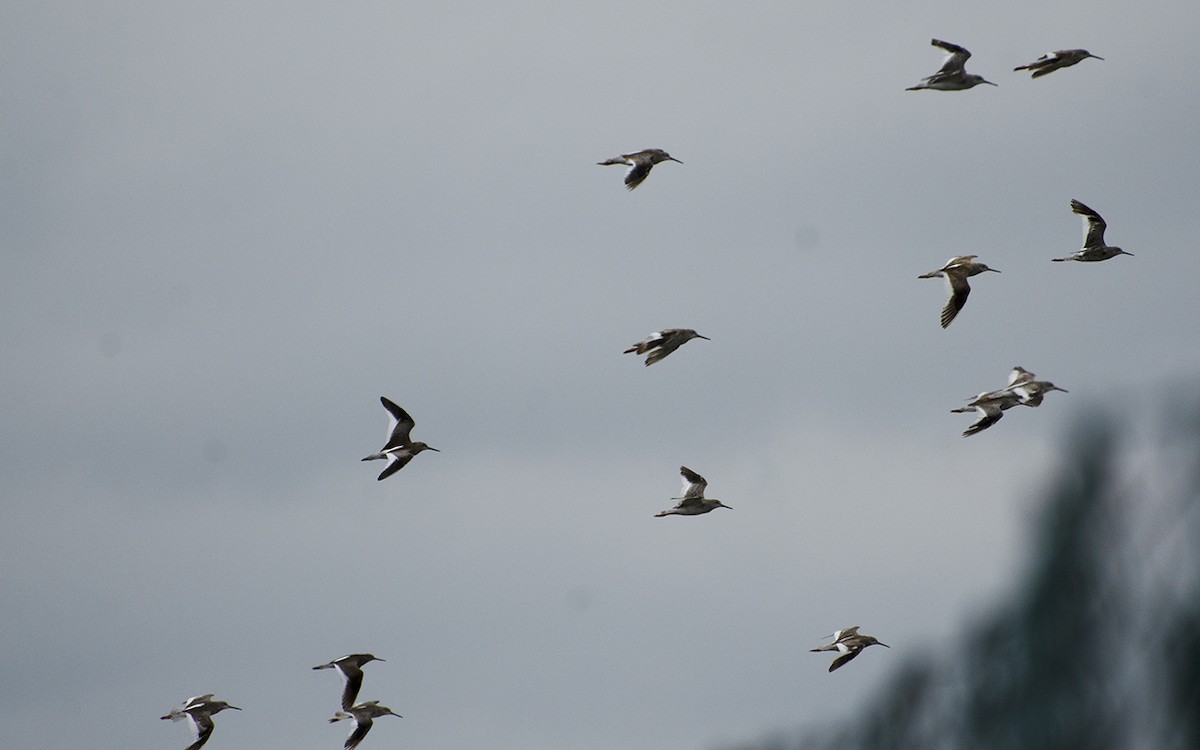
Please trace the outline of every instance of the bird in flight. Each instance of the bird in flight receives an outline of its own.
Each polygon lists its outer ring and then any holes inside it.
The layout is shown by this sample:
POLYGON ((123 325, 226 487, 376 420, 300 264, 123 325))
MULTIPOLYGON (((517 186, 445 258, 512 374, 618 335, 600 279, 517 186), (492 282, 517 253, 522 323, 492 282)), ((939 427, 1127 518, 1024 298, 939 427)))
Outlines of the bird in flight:
POLYGON ((623 353, 648 354, 644 365, 649 366, 663 359, 687 342, 694 338, 709 339, 692 329, 667 328, 652 333, 648 337, 626 349, 623 353))
POLYGON ((1072 49, 1070 50, 1060 50, 1045 54, 1040 57, 1032 63, 1014 68, 1014 71, 1030 70, 1034 79, 1048 74, 1062 68, 1072 66, 1088 58, 1103 60, 1104 58, 1094 55, 1084 49, 1072 49))
POLYGON ((160 719, 176 722, 186 718, 192 726, 197 738, 186 750, 199 750, 209 740, 214 728, 212 715, 226 709, 242 710, 224 701, 212 701, 213 693, 188 698, 181 707, 173 709, 160 719))
POLYGON ((1118 247, 1105 245, 1104 234, 1107 225, 1103 218, 1095 211, 1076 199, 1071 199, 1071 207, 1073 212, 1083 217, 1083 226, 1084 236, 1083 247, 1066 257, 1051 259, 1055 262, 1071 261, 1090 262, 1104 261, 1122 254, 1134 256, 1118 247))
POLYGON ((905 89, 910 91, 927 89, 932 90, 953 91, 969 89, 981 84, 997 85, 978 75, 965 73, 965 63, 972 55, 965 47, 936 39, 932 39, 931 44, 948 52, 940 69, 934 74, 925 78, 919 84, 905 89))
POLYGON ((382 706, 375 700, 353 706, 343 711, 338 711, 328 722, 333 723, 345 719, 353 719, 355 723, 355 728, 348 737, 344 745, 344 750, 353 750, 360 744, 372 727, 374 718, 387 715, 401 717, 386 706, 382 706))
POLYGON ((605 166, 612 165, 625 165, 629 167, 624 180, 626 188, 631 191, 637 187, 646 179, 654 165, 664 161, 673 161, 683 164, 663 150, 655 148, 611 158, 596 164, 605 166))
POLYGON ((363 674, 362 667, 372 661, 387 661, 370 654, 348 654, 325 664, 313 667, 314 670, 337 669, 345 680, 345 687, 341 699, 342 710, 349 710, 354 704, 363 681, 363 674))
POLYGON ((940 269, 919 276, 918 278, 933 278, 939 276, 945 277, 949 288, 950 296, 941 313, 940 321, 943 328, 948 327, 964 306, 971 290, 967 278, 988 271, 1001 272, 975 260, 976 255, 953 257, 940 269))
POLYGON ((707 513, 719 507, 732 509, 717 499, 703 497, 707 482, 701 475, 681 465, 680 472, 683 479, 682 497, 673 499, 680 501, 674 508, 657 513, 655 517, 663 517, 669 515, 697 515, 707 513))
POLYGON ((415 423, 411 416, 402 408, 387 398, 381 396, 381 402, 390 415, 389 437, 384 447, 378 452, 365 457, 361 461, 389 459, 389 463, 378 477, 380 481, 402 469, 415 455, 426 450, 440 451, 420 441, 410 441, 410 435, 415 423))
POLYGON ((879 645, 890 648, 887 644, 882 643, 872 636, 858 634, 859 626, 855 626, 835 631, 832 637, 832 642, 818 648, 810 649, 811 652, 838 651, 841 655, 832 662, 828 671, 833 672, 856 657, 864 649, 872 645, 879 645))

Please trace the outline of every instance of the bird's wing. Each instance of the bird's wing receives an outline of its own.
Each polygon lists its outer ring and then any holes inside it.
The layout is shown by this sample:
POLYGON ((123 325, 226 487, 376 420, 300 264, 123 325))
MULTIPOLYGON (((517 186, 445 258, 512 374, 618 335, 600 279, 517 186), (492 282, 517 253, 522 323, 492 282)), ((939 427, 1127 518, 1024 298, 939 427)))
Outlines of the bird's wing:
POLYGON ((679 329, 668 329, 661 332, 662 336, 657 340, 655 350, 650 352, 645 363, 648 366, 660 361, 678 349, 682 344, 686 343, 687 339, 679 329))
POLYGON ((685 501, 703 499, 704 494, 707 484, 706 480, 700 475, 684 466, 681 466, 680 472, 683 479, 682 492, 682 496, 685 501))
POLYGON ((400 449, 389 453, 390 458, 390 462, 377 478, 377 482, 389 477, 404 467, 413 458, 414 454, 400 448, 400 449))
POLYGON ((856 657, 862 649, 858 649, 851 649, 833 661, 830 666, 828 671, 833 672, 856 657))
POLYGON ((999 401, 986 401, 976 405, 976 409, 982 414, 981 418, 967 428, 963 433, 964 437, 971 436, 988 428, 1000 420, 1003 416, 1002 408, 999 401))
POLYGON ((833 635, 833 640, 836 642, 846 637, 856 635, 860 626, 853 626, 836 631, 833 635))
POLYGON ((363 740, 373 724, 372 718, 368 715, 361 715, 355 714, 356 725, 354 730, 347 739, 344 746, 345 750, 353 750, 363 740))
POLYGON ((633 164, 628 171, 624 179, 624 184, 628 190, 632 190, 639 186, 647 177, 651 170, 653 165, 649 160, 644 161, 638 161, 633 164))
POLYGON ((964 73, 965 64, 972 54, 966 49, 958 45, 939 40, 933 39, 931 43, 949 53, 936 75, 943 76, 958 75, 964 73))
POLYGON ((630 353, 643 354, 651 349, 660 345, 664 338, 667 331, 655 331, 644 339, 636 343, 626 350, 624 353, 630 353))
MULTIPOLYGON (((363 679, 363 673, 361 669, 355 666, 349 665, 341 665, 340 669, 346 681, 345 687, 341 697, 341 703, 343 710, 347 710, 353 706, 361 687, 363 679)), ((385 469, 385 473, 391 470, 391 464, 385 469)))
POLYGON ((198 739, 185 750, 199 750, 208 740, 213 731, 214 725, 210 714, 203 712, 197 712, 194 714, 189 714, 198 739))
POLYGON ((408 444, 410 440, 410 434, 415 422, 404 409, 385 397, 381 397, 381 402, 390 415, 389 435, 387 444, 385 445, 384 450, 408 444))
POLYGON ((960 273, 947 272, 945 276, 950 290, 950 296, 941 313, 940 323, 943 328, 947 328, 963 307, 970 293, 970 288, 966 276, 960 273))
POLYGON ((1084 217, 1084 247, 1104 247, 1104 234, 1106 227, 1106 222, 1099 214, 1078 200, 1072 199, 1071 204, 1073 212, 1084 217))
POLYGON ((1032 407, 1038 407, 1042 402, 1046 393, 1041 390, 1034 390, 1027 395, 1021 402, 1024 405, 1032 407))
POLYGON ((1018 366, 1013 368, 1008 379, 1008 388, 1012 388, 1013 386, 1032 381, 1035 377, 1034 373, 1028 371, 1023 368, 1018 366))

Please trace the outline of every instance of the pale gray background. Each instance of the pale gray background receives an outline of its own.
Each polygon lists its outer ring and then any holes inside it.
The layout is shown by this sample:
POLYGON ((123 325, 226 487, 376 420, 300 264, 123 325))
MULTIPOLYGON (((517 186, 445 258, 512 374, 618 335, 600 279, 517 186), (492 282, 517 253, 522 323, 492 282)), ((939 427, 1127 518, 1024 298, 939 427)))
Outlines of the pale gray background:
POLYGON ((188 732, 156 718, 190 695, 211 691, 245 709, 219 715, 210 748, 341 748, 346 728, 326 725, 342 686, 310 666, 358 649, 389 659, 369 667, 361 699, 379 698, 407 718, 379 720, 363 748, 702 748, 853 714, 901 663, 994 608, 1021 567, 1025 531, 1074 421, 1101 403, 1126 400, 1200 373, 1197 243, 1197 2, 948 3, 599 3, 52 2, 9 4, 0 13, 0 388, 4 429, 0 433, 0 743, 7 747, 184 748, 188 732), (1017 363, 1069 389, 967 441, 959 436, 972 417, 947 413, 970 394, 999 386, 1017 363), (386 393, 418 420, 414 436, 438 447, 383 483, 359 458, 384 444, 386 393), (915 277, 967 252, 1004 271, 978 278, 967 308, 948 331, 937 327, 944 286, 915 277), (971 48, 969 69, 1001 84, 963 92, 904 92, 942 62, 931 35, 971 48), (1137 254, 1098 265, 1049 263, 1081 244, 1073 196, 1109 219, 1109 241, 1137 254), (678 490, 680 463, 700 471, 732 509, 696 518, 652 518, 678 490), (806 653, 828 632, 853 623, 889 643, 829 676, 827 656, 806 653), (661 326, 693 327, 706 335, 649 370, 621 349, 661 326), (660 146, 686 163, 662 165, 632 194, 602 158, 660 146), (1102 56, 1036 81, 1010 70, 1050 49, 1083 46, 1102 56))

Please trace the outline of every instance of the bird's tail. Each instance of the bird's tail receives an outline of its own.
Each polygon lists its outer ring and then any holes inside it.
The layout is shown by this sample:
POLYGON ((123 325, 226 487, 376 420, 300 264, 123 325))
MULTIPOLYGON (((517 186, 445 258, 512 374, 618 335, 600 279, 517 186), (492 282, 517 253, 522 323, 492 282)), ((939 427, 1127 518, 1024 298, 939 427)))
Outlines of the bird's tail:
MULTIPOLYGON (((379 453, 375 453, 361 459, 361 461, 379 460, 388 458, 387 454, 381 452, 379 453)), ((331 664, 329 665, 325 665, 325 667, 329 667, 333 665, 331 664)), ((316 667, 319 668, 324 668, 322 667, 316 667)))

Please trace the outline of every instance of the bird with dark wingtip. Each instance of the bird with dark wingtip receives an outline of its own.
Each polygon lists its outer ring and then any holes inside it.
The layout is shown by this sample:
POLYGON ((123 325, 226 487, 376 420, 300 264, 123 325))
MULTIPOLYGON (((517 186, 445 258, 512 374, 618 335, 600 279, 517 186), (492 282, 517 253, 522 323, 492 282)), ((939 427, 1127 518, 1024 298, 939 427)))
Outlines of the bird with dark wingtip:
POLYGON ((646 179, 654 165, 668 160, 683 164, 662 149, 653 148, 615 157, 596 163, 603 166, 614 165, 624 165, 629 167, 624 180, 626 188, 631 191, 637 187, 646 179))
POLYGON ((733 509, 717 499, 703 497, 708 482, 703 477, 685 466, 681 466, 680 471, 683 481, 682 497, 673 499, 680 501, 674 508, 657 513, 655 517, 662 517, 670 515, 697 515, 707 513, 719 507, 733 509))
POLYGON ((328 721, 332 723, 350 718, 355 721, 355 728, 345 741, 344 750, 353 750, 360 744, 372 727, 374 718, 390 715, 402 718, 399 714, 394 713, 389 707, 379 705, 378 699, 353 706, 343 711, 339 711, 328 721))
POLYGON ((350 654, 339 658, 327 663, 313 667, 312 670, 337 669, 345 680, 345 685, 341 700, 341 705, 344 710, 349 710, 354 704, 362 684, 363 678, 362 666, 372 661, 387 661, 370 654, 350 654))
POLYGON ((183 707, 173 709, 160 719, 176 722, 187 718, 198 738, 190 745, 185 750, 199 750, 209 740, 214 728, 212 715, 226 709, 242 710, 224 701, 212 701, 214 694, 210 693, 190 698, 184 702, 183 707))
POLYGON ((968 413, 974 411, 980 415, 979 419, 968 427, 962 434, 966 437, 982 432, 997 423, 1003 417, 1003 413, 1014 406, 1022 405, 1036 408, 1041 405, 1046 394, 1052 391, 1069 392, 1048 381, 1038 381, 1034 373, 1017 366, 1011 371, 1007 386, 998 390, 981 393, 969 400, 966 406, 951 409, 951 413, 968 413))
POLYGON ((943 328, 948 327, 962 309, 971 291, 967 278, 988 271, 1001 272, 982 263, 975 262, 976 255, 953 257, 940 269, 919 276, 918 278, 933 278, 944 275, 949 288, 950 296, 941 313, 940 321, 943 328))
POLYGON ((932 39, 931 44, 948 52, 940 69, 934 74, 925 78, 915 86, 909 87, 905 90, 926 90, 955 91, 969 89, 980 84, 998 85, 978 75, 965 73, 965 63, 972 55, 965 47, 936 39, 932 39))
POLYGON ((1048 74, 1062 68, 1072 66, 1088 58, 1103 60, 1104 58, 1094 55, 1084 49, 1072 49, 1070 50, 1060 50, 1045 54, 1040 57, 1032 63, 1014 68, 1014 72, 1025 70, 1033 71, 1031 77, 1035 79, 1048 74))
POLYGON ((841 655, 830 664, 828 671, 833 672, 859 655, 863 649, 872 645, 879 645, 890 648, 887 644, 882 643, 872 636, 858 634, 859 626, 854 626, 833 632, 833 642, 821 647, 810 649, 811 652, 838 651, 841 655))
POLYGON ((1105 220, 1095 211, 1076 199, 1072 199, 1070 204, 1073 212, 1083 217, 1083 225, 1084 237, 1083 247, 1068 256, 1059 258, 1052 258, 1054 262, 1074 261, 1087 262, 1097 262, 1107 260, 1118 255, 1134 255, 1118 247, 1105 245, 1104 234, 1107 226, 1105 220))
POLYGON ((389 439, 380 451, 363 458, 362 461, 366 461, 387 459, 391 461, 376 479, 381 481, 400 470, 416 455, 426 450, 440 451, 420 441, 410 441, 410 435, 415 423, 411 416, 402 408, 387 398, 381 396, 381 402, 390 415, 389 439))
POLYGON ((624 351, 625 354, 633 353, 638 355, 648 354, 644 365, 649 366, 660 361, 672 353, 685 343, 694 338, 711 340, 692 329, 667 328, 654 332, 644 339, 636 343, 624 351))

